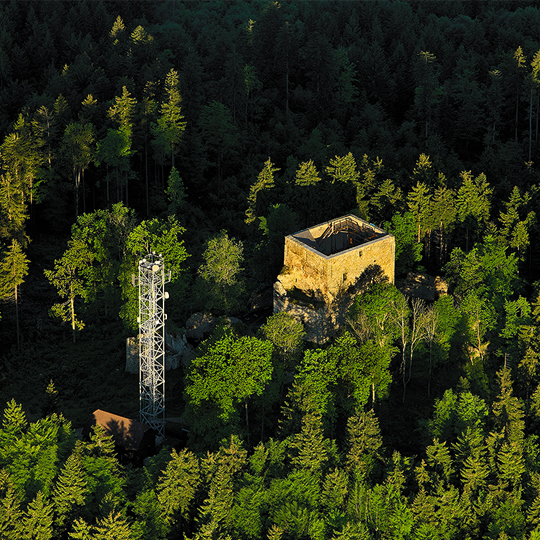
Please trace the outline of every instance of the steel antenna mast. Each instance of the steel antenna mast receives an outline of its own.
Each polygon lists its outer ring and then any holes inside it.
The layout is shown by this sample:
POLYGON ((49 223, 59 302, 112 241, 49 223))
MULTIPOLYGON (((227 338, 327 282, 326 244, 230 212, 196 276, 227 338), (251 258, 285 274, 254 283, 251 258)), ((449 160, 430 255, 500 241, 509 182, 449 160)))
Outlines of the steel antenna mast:
POLYGON ((164 302, 168 295, 164 288, 166 283, 170 282, 170 271, 166 277, 162 255, 153 252, 139 261, 139 273, 138 277, 139 299, 139 369, 140 421, 150 426, 156 431, 158 438, 163 438, 164 434, 165 414, 165 321, 167 317, 164 310, 164 302))

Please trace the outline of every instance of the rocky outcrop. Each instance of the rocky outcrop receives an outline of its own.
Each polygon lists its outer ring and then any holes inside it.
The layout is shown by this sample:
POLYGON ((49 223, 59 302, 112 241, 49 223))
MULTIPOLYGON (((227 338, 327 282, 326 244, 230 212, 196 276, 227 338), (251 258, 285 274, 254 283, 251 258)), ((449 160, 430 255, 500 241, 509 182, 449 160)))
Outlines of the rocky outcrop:
POLYGON ((191 315, 186 322, 186 338, 195 341, 201 341, 211 334, 217 322, 217 318, 209 313, 196 313, 191 315))

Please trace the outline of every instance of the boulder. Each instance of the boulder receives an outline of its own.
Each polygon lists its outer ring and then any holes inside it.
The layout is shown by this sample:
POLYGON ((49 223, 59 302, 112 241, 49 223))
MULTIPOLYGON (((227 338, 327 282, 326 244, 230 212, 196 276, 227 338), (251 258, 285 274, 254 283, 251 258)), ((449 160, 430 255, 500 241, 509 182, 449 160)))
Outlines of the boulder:
POLYGON ((186 331, 185 335, 188 340, 200 341, 211 334, 216 324, 217 320, 211 313, 200 313, 200 312, 192 315, 186 322, 186 331))

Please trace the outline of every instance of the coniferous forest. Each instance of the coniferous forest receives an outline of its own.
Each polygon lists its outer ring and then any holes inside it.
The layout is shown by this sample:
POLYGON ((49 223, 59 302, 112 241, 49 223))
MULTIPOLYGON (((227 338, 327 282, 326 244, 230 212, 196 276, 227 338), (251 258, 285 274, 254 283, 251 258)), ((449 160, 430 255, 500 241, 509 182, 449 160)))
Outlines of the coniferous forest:
POLYGON ((540 228, 540 6, 534 1, 394 1, 302 0, 191 1, 3 0, 0 4, 0 520, 0 539, 283 539, 345 540, 398 539, 540 539, 540 228), (284 235, 350 212, 385 229, 396 237, 396 277, 415 272, 439 277, 449 288, 433 302, 408 297, 401 288, 377 278, 355 299, 342 329, 322 346, 306 341, 302 323, 260 301, 282 270, 284 235), (142 468, 117 459, 113 441, 99 427, 84 441, 75 432, 97 408, 135 419, 139 415, 138 375, 125 372, 126 339, 137 335, 138 293, 131 280, 140 258, 153 251, 162 254, 168 271, 167 334, 180 337, 193 313, 212 313, 218 321, 210 335, 193 346, 192 358, 167 373, 166 416, 182 418, 186 438, 167 435, 164 446, 142 468))

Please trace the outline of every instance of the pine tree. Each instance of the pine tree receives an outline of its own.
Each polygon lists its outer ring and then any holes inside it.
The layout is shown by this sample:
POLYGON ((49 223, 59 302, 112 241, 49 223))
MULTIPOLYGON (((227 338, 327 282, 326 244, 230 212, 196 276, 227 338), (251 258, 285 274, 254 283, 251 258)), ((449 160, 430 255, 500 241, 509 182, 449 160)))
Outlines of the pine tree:
POLYGON ((371 410, 366 412, 362 411, 357 411, 354 415, 349 417, 347 421, 347 428, 348 450, 346 458, 346 466, 352 476, 358 481, 361 479, 365 482, 372 470, 375 462, 379 457, 379 451, 382 445, 382 437, 380 432, 379 423, 373 411, 371 410))
POLYGON ((300 163, 295 176, 295 184, 299 186, 312 186, 321 181, 320 176, 312 160, 310 160, 307 162, 300 163))
POLYGON ((371 207, 372 218, 375 223, 383 223, 388 216, 400 211, 403 203, 403 194, 401 188, 395 186, 394 182, 390 179, 385 179, 374 193, 370 203, 371 207), (376 211, 372 211, 375 207, 376 211))
POLYGON ((74 344, 76 340, 76 330, 81 330, 84 326, 84 322, 78 318, 75 309, 75 299, 78 297, 86 299, 88 292, 85 282, 85 271, 89 268, 92 263, 94 255, 90 252, 84 242, 79 238, 74 238, 69 242, 67 251, 64 253, 61 259, 55 260, 55 265, 53 270, 44 270, 45 275, 51 284, 56 287, 60 297, 66 301, 53 305, 50 312, 55 316, 60 317, 64 322, 69 322, 72 329, 72 335, 74 344))
POLYGON ((511 373, 508 368, 503 368, 497 374, 499 380, 500 392, 496 400, 493 404, 493 413, 495 417, 496 425, 506 441, 510 444, 516 444, 520 445, 523 443, 525 427, 523 405, 517 397, 513 396, 511 373))
POLYGON ((515 93, 516 97, 515 114, 515 142, 518 142, 518 131, 519 109, 519 103, 521 95, 521 88, 523 75, 522 74, 525 69, 525 65, 526 57, 520 45, 514 53, 513 56, 514 63, 512 65, 512 74, 514 77, 515 93))
POLYGON ((160 514, 160 520, 165 526, 169 532, 178 520, 177 514, 184 520, 188 519, 190 511, 193 507, 193 502, 202 480, 200 467, 198 458, 192 453, 184 449, 178 453, 173 450, 172 457, 156 486, 156 493, 159 504, 160 514))
POLYGON ((200 124, 201 134, 205 149, 213 159, 207 161, 216 163, 218 183, 217 190, 218 196, 221 195, 221 188, 224 177, 224 168, 226 157, 232 153, 238 146, 238 136, 236 127, 233 123, 232 116, 229 109, 221 103, 215 100, 203 108, 200 117, 200 124))
POLYGON ((292 436, 290 444, 291 452, 291 461, 293 466, 299 469, 306 469, 316 474, 320 474, 327 463, 329 456, 329 442, 324 436, 321 415, 318 413, 307 412, 303 418, 301 432, 296 435, 292 436))
POLYGON ((456 203, 457 213, 459 221, 465 225, 466 229, 466 251, 469 252, 469 234, 471 228, 475 229, 477 234, 481 233, 483 227, 489 219, 490 215, 490 201, 493 191, 483 173, 478 175, 474 180, 470 171, 461 173, 462 183, 458 191, 456 203))
POLYGON ((415 104, 420 111, 419 115, 423 124, 423 133, 426 143, 434 131, 435 106, 439 103, 442 92, 442 88, 439 84, 439 69, 437 64, 435 55, 427 51, 421 51, 418 55, 417 70, 417 85, 415 89, 415 104))
POLYGON ((252 185, 247 199, 248 205, 245 222, 248 224, 253 222, 258 215, 265 213, 265 211, 261 208, 263 205, 261 200, 264 192, 273 188, 274 186, 274 173, 281 169, 274 167, 269 157, 269 159, 265 162, 263 170, 259 174, 256 182, 252 185))
POLYGON ((186 204, 185 200, 187 195, 183 181, 175 167, 173 166, 169 175, 167 188, 165 192, 169 200, 169 204, 168 209, 169 215, 179 214, 186 204))
POLYGON ((21 521, 19 538, 26 540, 51 540, 53 531, 53 504, 48 502, 40 491, 29 505, 21 521))
POLYGON ((438 186, 435 191, 432 202, 432 212, 431 217, 433 229, 438 229, 439 239, 439 265, 442 267, 447 257, 447 252, 448 236, 452 231, 455 225, 457 211, 455 201, 455 195, 453 191, 444 186, 438 186))
POLYGON ((431 232, 431 219, 432 207, 431 200, 432 196, 429 188, 424 182, 418 182, 416 186, 413 187, 407 198, 407 203, 410 211, 415 217, 417 232, 417 241, 419 244, 425 235, 431 232))
POLYGON ((19 310, 19 286, 24 282, 24 278, 28 273, 28 265, 29 261, 22 250, 21 246, 17 240, 13 239, 9 248, 3 259, 0 263, 0 300, 11 300, 15 303, 16 319, 17 348, 20 347, 19 310))
POLYGON ((172 69, 167 74, 164 83, 166 98, 162 103, 160 107, 157 123, 152 124, 152 132, 154 136, 152 143, 159 163, 163 163, 165 155, 170 155, 171 159, 171 166, 175 167, 175 156, 178 151, 178 147, 186 127, 186 123, 181 112, 181 105, 182 99, 180 93, 178 72, 172 69))
POLYGON ((26 416, 20 404, 17 404, 13 398, 7 404, 2 416, 2 428, 0 431, 0 457, 2 454, 2 450, 6 449, 10 446, 20 437, 25 433, 28 427, 26 416))
POLYGON ((111 511, 106 517, 99 519, 93 529, 92 540, 110 540, 114 538, 116 540, 135 540, 130 526, 126 518, 118 512, 111 511))
POLYGON ((85 502, 86 496, 88 492, 86 479, 83 471, 80 452, 75 450, 68 458, 60 472, 56 481, 52 496, 52 500, 55 514, 55 524, 61 532, 70 523, 73 521, 73 517, 76 513, 76 507, 82 506, 85 502))
MULTIPOLYGON (((84 172, 90 164, 93 158, 94 128, 92 124, 70 123, 66 128, 63 138, 61 152, 63 156, 71 165, 74 185, 75 199, 75 217, 79 216, 79 196, 81 183, 81 179, 84 178, 84 172)), ((86 208, 84 193, 83 192, 83 212, 86 208)))
POLYGON ((4 469, 0 469, 0 538, 7 540, 17 540, 19 537, 19 529, 23 513, 21 506, 21 500, 11 481, 8 472, 4 469))
POLYGON ((8 239, 14 239, 24 246, 29 242, 25 232, 25 223, 29 217, 23 189, 17 177, 8 172, 0 176, 0 237, 8 239))
POLYGON ((330 159, 330 163, 326 168, 326 173, 330 176, 332 183, 338 182, 349 183, 356 186, 360 178, 360 174, 357 168, 356 162, 352 153, 350 153, 344 156, 335 156, 335 158, 330 159))

